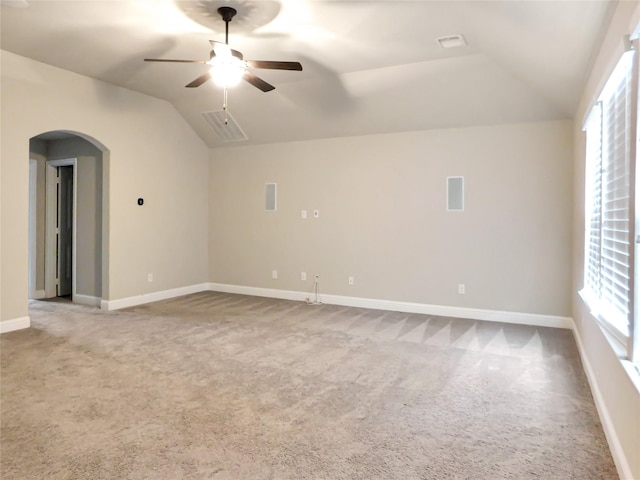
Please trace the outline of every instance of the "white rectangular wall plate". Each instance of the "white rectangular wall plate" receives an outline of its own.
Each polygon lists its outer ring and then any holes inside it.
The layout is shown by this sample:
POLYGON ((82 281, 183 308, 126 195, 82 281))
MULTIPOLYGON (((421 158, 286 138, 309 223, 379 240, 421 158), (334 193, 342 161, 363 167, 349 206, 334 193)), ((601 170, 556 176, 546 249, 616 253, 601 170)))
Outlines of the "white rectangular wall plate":
POLYGON ((447 211, 464 211, 464 177, 460 176, 454 177, 447 177, 447 211))
POLYGON ((265 210, 270 211, 277 211, 277 183, 265 183, 265 210))

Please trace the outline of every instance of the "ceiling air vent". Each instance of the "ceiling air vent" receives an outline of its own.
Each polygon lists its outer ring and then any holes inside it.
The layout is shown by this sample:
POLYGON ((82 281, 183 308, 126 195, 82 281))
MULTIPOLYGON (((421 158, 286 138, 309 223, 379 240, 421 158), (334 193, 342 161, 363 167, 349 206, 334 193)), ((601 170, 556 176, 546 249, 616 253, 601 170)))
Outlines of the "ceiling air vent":
POLYGON ((459 34, 454 35, 450 35, 437 38, 435 39, 442 48, 454 48, 466 46, 467 44, 463 36, 459 34))
POLYGON ((203 112, 202 115, 207 122, 223 142, 238 142, 248 140, 248 137, 228 111, 220 110, 219 111, 203 112))

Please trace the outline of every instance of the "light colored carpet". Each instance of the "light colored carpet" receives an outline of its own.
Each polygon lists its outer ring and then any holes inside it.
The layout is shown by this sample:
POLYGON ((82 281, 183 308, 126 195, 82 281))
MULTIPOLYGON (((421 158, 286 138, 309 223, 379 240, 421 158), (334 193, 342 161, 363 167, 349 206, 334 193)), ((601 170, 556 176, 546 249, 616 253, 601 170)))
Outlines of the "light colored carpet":
POLYGON ((32 329, 1 335, 1 479, 463 479, 615 479, 616 473, 570 331, 332 306, 310 306, 297 302, 207 292, 110 313, 61 302, 31 302, 32 329))

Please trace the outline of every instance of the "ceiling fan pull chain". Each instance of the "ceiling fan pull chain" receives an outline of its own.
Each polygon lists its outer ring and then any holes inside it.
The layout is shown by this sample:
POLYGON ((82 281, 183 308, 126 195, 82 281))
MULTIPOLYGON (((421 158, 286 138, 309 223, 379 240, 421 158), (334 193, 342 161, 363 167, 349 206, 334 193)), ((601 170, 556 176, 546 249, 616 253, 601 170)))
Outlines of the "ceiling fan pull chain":
POLYGON ((227 114, 228 112, 227 108, 228 96, 228 90, 225 86, 223 92, 224 90, 223 106, 223 110, 225 113, 224 125, 228 125, 228 118, 227 114))

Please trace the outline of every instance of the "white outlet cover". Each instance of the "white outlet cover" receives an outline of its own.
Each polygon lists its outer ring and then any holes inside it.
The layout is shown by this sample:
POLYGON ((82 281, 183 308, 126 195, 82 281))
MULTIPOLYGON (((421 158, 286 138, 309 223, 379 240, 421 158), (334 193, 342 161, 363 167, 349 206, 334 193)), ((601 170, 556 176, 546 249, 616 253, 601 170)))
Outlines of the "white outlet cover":
POLYGON ((301 272, 301 281, 306 281, 307 279, 307 277, 306 272, 301 272))
POLYGON ((278 277, 278 271, 276 270, 272 270, 272 279, 277 279, 278 277))
POLYGON ((306 210, 302 210, 301 213, 301 217, 302 219, 306 219, 307 217, 307 212, 306 210))

